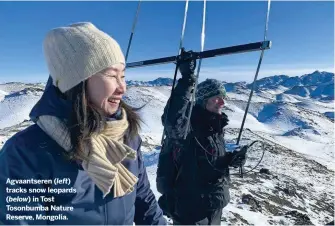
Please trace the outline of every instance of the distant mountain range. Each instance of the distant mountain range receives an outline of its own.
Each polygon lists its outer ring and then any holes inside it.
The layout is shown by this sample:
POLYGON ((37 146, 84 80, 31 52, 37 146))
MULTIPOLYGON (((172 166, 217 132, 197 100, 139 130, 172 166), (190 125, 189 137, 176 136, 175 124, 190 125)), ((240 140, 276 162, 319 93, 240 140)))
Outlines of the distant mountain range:
MULTIPOLYGON (((283 93, 287 94, 298 95, 304 97, 309 97, 324 100, 334 100, 334 73, 316 71, 312 73, 299 76, 292 77, 285 75, 277 75, 260 79, 256 81, 256 91, 275 89, 281 86, 285 87, 287 90, 283 93)), ((127 81, 127 85, 132 86, 171 86, 173 82, 173 78, 161 78, 161 77, 151 81, 146 82, 142 81, 127 81)), ((239 88, 243 89, 247 88, 252 89, 253 83, 248 84, 245 82, 227 83, 225 82, 226 91, 230 92, 234 91, 239 88)))
MULTIPOLYGON (((274 86, 278 86, 280 85, 285 87, 290 88, 297 86, 316 86, 322 84, 327 84, 334 83, 334 73, 326 72, 315 71, 313 73, 300 76, 290 77, 286 75, 279 75, 263 78, 256 81, 256 83, 257 87, 262 88, 270 88, 274 86)), ((248 86, 252 86, 252 82, 251 84, 248 86)))
POLYGON ((169 78, 162 78, 160 77, 156 79, 151 81, 136 81, 130 80, 126 81, 127 85, 130 86, 172 86, 173 82, 173 79, 169 78))

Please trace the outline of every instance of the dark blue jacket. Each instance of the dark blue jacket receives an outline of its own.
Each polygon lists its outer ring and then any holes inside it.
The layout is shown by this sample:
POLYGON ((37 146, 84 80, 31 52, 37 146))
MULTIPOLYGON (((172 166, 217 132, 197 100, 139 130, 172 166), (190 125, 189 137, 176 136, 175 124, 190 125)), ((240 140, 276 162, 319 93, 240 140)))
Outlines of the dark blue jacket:
MULTIPOLYGON (((133 192, 120 198, 114 198, 112 192, 103 198, 102 193, 79 164, 66 159, 62 153, 63 149, 51 138, 35 124, 16 134, 7 141, 0 152, 0 224, 80 224, 100 225, 107 224, 111 225, 154 224, 166 224, 149 183, 140 148, 141 144, 140 136, 127 144, 137 151, 138 156, 137 160, 126 160, 122 162, 139 180, 133 192), (70 178, 70 185, 41 184, 17 185, 9 185, 7 179, 26 179, 53 180, 57 179, 70 178), (14 207, 26 206, 33 207, 39 205, 45 206, 52 205, 66 207, 73 207, 73 210, 56 210, 42 211, 13 210, 14 207), (44 189, 62 188, 74 188, 64 193, 29 193, 29 189, 35 188, 44 189), (24 198, 30 197, 30 200, 21 200, 7 203, 9 197, 19 197, 24 198), (21 188, 21 192, 27 191, 27 193, 9 193, 8 189, 21 188), (40 196, 50 197, 51 202, 44 202, 40 196), (14 216, 21 216, 21 219, 13 220, 14 216), (31 215, 35 220, 27 220, 31 215), (33 197, 37 197, 36 202, 33 201, 33 197), (11 210, 6 206, 11 204, 11 210)), ((46 89, 41 99, 33 109, 30 116, 34 122, 41 115, 53 115, 65 120, 71 110, 71 103, 59 98, 54 87, 49 79, 46 89)))

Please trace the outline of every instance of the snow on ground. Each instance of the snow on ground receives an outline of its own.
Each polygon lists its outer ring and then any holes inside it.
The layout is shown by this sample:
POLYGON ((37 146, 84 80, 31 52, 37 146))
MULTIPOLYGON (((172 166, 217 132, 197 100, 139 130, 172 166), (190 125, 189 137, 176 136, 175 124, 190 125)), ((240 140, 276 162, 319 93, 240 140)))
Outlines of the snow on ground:
MULTIPOLYGON (((297 137, 291 137, 275 136, 274 139, 284 146, 290 149, 307 155, 309 158, 314 160, 334 171, 335 171, 334 154, 334 141, 329 141, 329 140, 323 143, 304 139, 297 137)), ((322 140, 321 138, 320 141, 322 140)))
POLYGON ((292 103, 299 103, 299 99, 298 101, 297 99, 294 95, 286 94, 280 94, 276 95, 276 100, 278 101, 282 101, 292 103))
POLYGON ((8 96, 5 97, 0 103, 0 129, 6 127, 12 126, 29 119, 29 114, 32 108, 40 98, 40 97, 42 93, 28 93, 28 94, 8 96))
POLYGON ((139 112, 140 116, 142 117, 143 123, 141 123, 142 127, 141 134, 143 136, 143 140, 153 147, 161 142, 163 127, 161 121, 161 116, 163 112, 163 109, 168 99, 169 95, 169 87, 130 87, 127 92, 125 99, 128 104, 139 107, 144 106, 139 112))
POLYGON ((322 113, 327 112, 333 111, 334 113, 334 100, 321 102, 317 100, 312 99, 308 98, 298 97, 297 98, 299 101, 299 103, 297 103, 298 106, 303 108, 308 109, 313 111, 322 113))
POLYGON ((233 218, 237 215, 238 216, 243 218, 246 222, 246 223, 256 225, 269 225, 268 221, 269 219, 269 217, 262 215, 264 214, 258 213, 253 212, 255 211, 250 211, 246 209, 241 209, 230 204, 224 208, 224 210, 223 214, 226 219, 233 218), (232 215, 228 216, 229 213, 232 213, 232 215))
POLYGON ((279 86, 275 89, 266 89, 261 91, 264 92, 274 95, 275 95, 283 93, 288 90, 291 89, 283 86, 279 86))
MULTIPOLYGON (((247 102, 249 98, 250 92, 249 90, 238 90, 238 92, 237 93, 231 92, 227 92, 228 100, 240 100, 245 101, 247 102)), ((270 100, 270 98, 261 96, 256 96, 255 94, 252 98, 252 102, 268 103, 270 100)))
MULTIPOLYGON (((229 108, 231 111, 224 112, 228 115, 229 121, 228 128, 240 128, 244 114, 244 109, 242 109, 238 107, 235 105, 229 105, 229 108)), ((270 133, 274 132, 271 129, 271 128, 264 124, 259 122, 255 117, 249 114, 248 115, 245 122, 244 128, 248 128, 252 130, 258 131, 262 131, 270 133)))
POLYGON ((0 135, 0 147, 3 145, 5 141, 8 137, 4 135, 0 135))
POLYGON ((10 83, 0 84, 0 90, 1 90, 9 94, 13 92, 16 92, 21 90, 25 88, 27 85, 23 83, 19 83, 13 82, 14 83, 10 83))
POLYGON ((0 84, 0 90, 7 93, 8 94, 14 93, 22 90, 26 88, 43 88, 45 85, 45 83, 33 83, 35 84, 29 83, 11 82, 12 83, 8 83, 0 84))
POLYGON ((317 162, 328 168, 330 170, 335 171, 335 154, 334 156, 335 150, 335 146, 334 142, 333 135, 328 136, 324 136, 316 135, 311 133, 307 133, 305 137, 302 138, 298 136, 279 136, 275 134, 271 134, 257 131, 257 133, 262 139, 266 139, 276 144, 286 148, 295 152, 304 154, 304 157, 317 162))
POLYGON ((8 93, 4 91, 0 90, 0 101, 2 101, 7 94, 8 96, 8 93))

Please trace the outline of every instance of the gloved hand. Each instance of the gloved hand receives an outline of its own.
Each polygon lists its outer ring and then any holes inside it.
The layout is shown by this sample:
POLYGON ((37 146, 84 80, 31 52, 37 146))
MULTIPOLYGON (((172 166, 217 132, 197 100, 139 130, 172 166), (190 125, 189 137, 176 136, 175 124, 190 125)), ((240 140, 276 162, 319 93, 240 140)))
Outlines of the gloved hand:
POLYGON ((179 66, 179 70, 182 75, 182 78, 190 82, 195 82, 196 77, 194 74, 194 73, 196 66, 196 59, 192 59, 194 53, 195 52, 191 51, 186 52, 184 48, 182 48, 181 53, 181 55, 177 62, 177 63, 179 66))
POLYGON ((247 150, 248 146, 246 145, 241 148, 241 150, 232 152, 231 155, 231 161, 229 165, 235 168, 237 168, 244 165, 246 161, 247 155, 247 150))
POLYGON ((158 199, 158 203, 163 212, 163 215, 168 216, 166 217, 172 218, 174 215, 175 207, 174 209, 175 203, 175 197, 172 192, 168 194, 164 194, 158 199))

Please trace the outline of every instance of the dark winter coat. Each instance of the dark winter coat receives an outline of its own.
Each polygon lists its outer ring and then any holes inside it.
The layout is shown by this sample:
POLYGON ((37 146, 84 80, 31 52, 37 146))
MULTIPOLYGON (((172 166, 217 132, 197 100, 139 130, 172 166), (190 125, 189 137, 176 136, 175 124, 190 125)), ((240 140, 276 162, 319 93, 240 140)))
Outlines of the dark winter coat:
POLYGON ((187 135, 186 141, 182 139, 185 127, 189 109, 187 105, 191 93, 192 83, 182 78, 179 81, 170 100, 172 103, 169 108, 166 123, 165 118, 167 111, 166 107, 162 117, 163 125, 165 122, 166 135, 160 156, 157 173, 157 189, 163 195, 159 201, 162 208, 165 212, 177 221, 188 222, 195 222, 206 217, 209 211, 214 211, 224 207, 228 204, 230 199, 229 190, 229 171, 227 162, 221 161, 226 154, 224 136, 224 128, 228 122, 228 118, 224 113, 221 115, 210 112, 198 105, 194 105, 191 118, 191 129, 187 135))
MULTIPOLYGON (((112 192, 104 198, 102 193, 92 181, 80 165, 65 158, 61 147, 35 124, 16 134, 7 141, 0 152, 0 224, 53 224, 58 225, 63 224, 70 225, 74 224, 105 225, 123 225, 142 224, 148 225, 153 224, 167 224, 153 194, 143 162, 141 151, 141 139, 139 136, 127 143, 131 147, 137 151, 138 157, 136 160, 125 160, 121 163, 136 176, 139 178, 138 182, 135 187, 134 191, 129 194, 119 198, 114 198, 112 192), (40 184, 30 185, 13 185, 6 184, 7 179, 50 179, 54 181, 55 178, 69 178, 71 182, 70 185, 57 185, 53 184, 44 186, 40 184), (68 192, 60 194, 31 194, 25 193, 9 194, 5 188, 21 188, 28 190, 34 188, 73 188, 77 191, 73 193, 68 192), (48 212, 42 211, 9 211, 5 205, 22 206, 53 205, 67 207, 73 207, 73 211, 58 211, 52 210, 48 212), (51 198, 54 197, 53 201, 49 203, 43 203, 40 197, 38 202, 22 202, 6 203, 7 196, 15 197, 19 196, 24 198, 30 196, 39 197, 45 195, 51 198), (42 216, 58 216, 60 214, 68 219, 66 220, 37 220, 37 215, 42 216), (8 220, 9 215, 24 216, 32 215, 35 219, 34 221, 24 220, 8 220)), ((36 105, 31 113, 31 117, 34 121, 38 116, 46 114, 53 115, 65 120, 68 116, 71 108, 71 103, 59 98, 54 88, 49 81, 46 89, 41 99, 36 105)))

